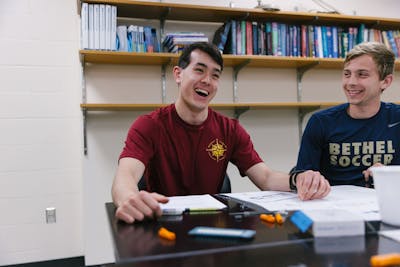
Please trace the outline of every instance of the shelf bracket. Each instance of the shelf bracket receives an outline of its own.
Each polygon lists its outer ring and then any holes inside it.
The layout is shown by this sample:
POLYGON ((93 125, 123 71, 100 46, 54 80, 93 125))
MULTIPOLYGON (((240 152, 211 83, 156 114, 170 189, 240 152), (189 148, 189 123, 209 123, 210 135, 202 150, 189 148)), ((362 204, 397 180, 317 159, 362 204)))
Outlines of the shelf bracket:
MULTIPOLYGON (((297 102, 302 102, 302 80, 305 73, 316 66, 321 62, 318 61, 302 67, 297 68, 297 102)), ((298 129, 299 143, 300 145, 303 131, 303 122, 304 118, 308 113, 313 111, 317 109, 309 108, 301 108, 300 106, 298 114, 298 129)))
POLYGON ((239 119, 240 116, 244 113, 250 109, 250 107, 248 106, 246 107, 238 107, 234 108, 234 117, 235 119, 239 119))
MULTIPOLYGON (((86 88, 85 69, 85 65, 86 67, 85 60, 85 56, 81 55, 80 59, 81 65, 81 74, 82 78, 81 78, 82 98, 82 103, 85 104, 87 103, 87 92, 86 88)), ((82 112, 82 120, 83 126, 82 124, 83 138, 83 149, 84 155, 87 155, 88 150, 87 147, 87 109, 83 107, 82 112)))
POLYGON ((163 64, 161 67, 161 100, 163 104, 166 103, 166 64, 163 64))
POLYGON ((87 137, 87 110, 86 108, 82 108, 82 115, 83 121, 82 119, 83 127, 83 151, 85 156, 86 156, 88 152, 87 137))
POLYGON ((235 102, 235 104, 238 100, 238 84, 237 80, 238 74, 242 68, 243 68, 248 64, 250 63, 250 59, 247 59, 238 65, 234 66, 233 69, 233 102, 235 102))

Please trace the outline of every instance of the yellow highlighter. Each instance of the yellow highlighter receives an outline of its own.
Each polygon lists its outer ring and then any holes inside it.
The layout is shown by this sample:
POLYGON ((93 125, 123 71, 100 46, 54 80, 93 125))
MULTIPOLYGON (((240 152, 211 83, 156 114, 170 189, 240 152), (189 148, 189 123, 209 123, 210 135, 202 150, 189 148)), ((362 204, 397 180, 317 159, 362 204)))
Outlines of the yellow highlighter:
POLYGON ((372 256, 370 260, 370 262, 371 266, 375 267, 382 266, 389 266, 400 265, 400 253, 391 253, 389 254, 385 254, 372 256))

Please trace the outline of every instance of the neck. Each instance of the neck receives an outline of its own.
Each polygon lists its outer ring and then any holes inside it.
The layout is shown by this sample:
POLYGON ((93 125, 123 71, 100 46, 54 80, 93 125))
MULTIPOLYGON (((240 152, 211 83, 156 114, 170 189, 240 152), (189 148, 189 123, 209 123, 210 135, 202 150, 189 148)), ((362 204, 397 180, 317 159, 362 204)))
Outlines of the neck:
POLYGON ((189 124, 192 125, 199 125, 205 122, 208 116, 208 107, 202 109, 198 109, 194 107, 191 107, 187 105, 185 105, 181 99, 178 99, 175 104, 175 108, 179 117, 184 121, 189 124))
POLYGON ((351 117, 355 119, 365 119, 370 118, 377 114, 379 112, 380 106, 380 101, 376 104, 367 106, 363 106, 355 105, 350 103, 348 108, 347 112, 349 115, 351 117))

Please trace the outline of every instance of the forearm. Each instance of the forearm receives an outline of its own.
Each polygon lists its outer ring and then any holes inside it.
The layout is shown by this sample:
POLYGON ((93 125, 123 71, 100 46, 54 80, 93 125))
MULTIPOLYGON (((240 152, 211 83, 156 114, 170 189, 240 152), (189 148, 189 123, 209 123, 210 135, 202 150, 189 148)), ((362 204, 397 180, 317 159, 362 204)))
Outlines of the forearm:
POLYGON ((139 192, 137 185, 137 183, 134 178, 127 175, 121 174, 117 174, 114 179, 114 181, 112 187, 112 198, 114 203, 118 208, 127 198, 128 200, 129 196, 133 195, 139 192))
POLYGON ((272 170, 263 163, 258 163, 250 168, 246 173, 252 181, 259 189, 264 190, 286 191, 290 191, 289 184, 289 175, 286 173, 272 170))
POLYGON ((122 158, 119 163, 113 183, 112 188, 112 196, 114 204, 118 207, 126 200, 131 196, 139 192, 137 184, 139 180, 143 174, 144 170, 144 165, 139 161, 135 159, 131 158, 122 158))

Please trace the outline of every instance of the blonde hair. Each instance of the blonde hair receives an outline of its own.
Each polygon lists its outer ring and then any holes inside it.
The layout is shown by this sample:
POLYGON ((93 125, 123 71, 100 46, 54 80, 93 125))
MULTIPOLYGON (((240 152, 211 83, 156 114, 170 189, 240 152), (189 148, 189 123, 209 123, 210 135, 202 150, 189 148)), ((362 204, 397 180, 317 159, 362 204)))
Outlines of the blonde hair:
POLYGON ((357 45, 347 53, 344 63, 345 64, 354 59, 363 55, 367 55, 371 56, 377 67, 380 79, 381 80, 385 79, 386 75, 393 74, 394 70, 395 54, 382 43, 376 42, 365 42, 357 45))

